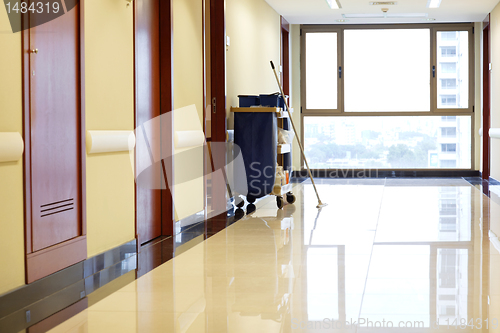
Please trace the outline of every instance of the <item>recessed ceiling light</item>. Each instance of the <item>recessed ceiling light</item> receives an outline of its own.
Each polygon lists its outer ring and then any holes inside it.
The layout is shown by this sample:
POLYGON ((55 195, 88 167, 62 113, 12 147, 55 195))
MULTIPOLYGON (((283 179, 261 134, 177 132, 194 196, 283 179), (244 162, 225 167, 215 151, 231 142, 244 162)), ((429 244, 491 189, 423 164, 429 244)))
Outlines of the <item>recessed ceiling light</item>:
POLYGON ((391 14, 387 14, 387 18, 425 18, 429 15, 426 13, 393 13, 391 14))
POLYGON ((370 14, 366 13, 358 14, 355 13, 351 14, 342 14, 343 19, 350 18, 352 19, 357 18, 362 18, 366 19, 373 18, 390 18, 394 19, 403 18, 425 18, 429 15, 426 13, 383 13, 379 14, 371 13, 370 14))
POLYGON ((338 9, 342 8, 340 3, 339 0, 326 0, 327 3, 331 9, 338 9))
POLYGON ((442 0, 428 0, 427 7, 430 8, 438 8, 440 5, 442 0))
POLYGON ((390 2, 371 2, 368 4, 373 5, 397 5, 397 2, 392 1, 390 2))
POLYGON ((385 17, 384 14, 375 14, 369 13, 371 14, 343 14, 341 15, 345 18, 383 18, 385 17))

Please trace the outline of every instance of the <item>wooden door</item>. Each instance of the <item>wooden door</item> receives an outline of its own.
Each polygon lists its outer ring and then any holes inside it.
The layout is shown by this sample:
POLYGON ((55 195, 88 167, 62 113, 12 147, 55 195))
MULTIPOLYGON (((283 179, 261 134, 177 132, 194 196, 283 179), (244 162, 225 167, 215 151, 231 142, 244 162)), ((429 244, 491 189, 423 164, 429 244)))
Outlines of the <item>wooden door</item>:
POLYGON ((32 192, 33 250, 37 251, 81 235, 80 211, 79 160, 79 55, 79 27, 78 12, 77 8, 54 20, 37 27, 30 29, 30 49, 39 51, 31 54, 31 78, 30 82, 31 102, 31 152, 32 192))
POLYGON ((281 83, 283 90, 284 95, 290 95, 289 81, 290 79, 290 60, 289 62, 290 51, 289 40, 290 26, 287 20, 282 16, 280 17, 281 23, 281 71, 280 75, 281 83))
MULTIPOLYGON (((219 144, 226 142, 227 121, 226 114, 226 42, 225 19, 225 0, 210 0, 210 84, 212 113, 211 116, 211 141, 219 143, 211 146, 212 159, 214 171, 222 169, 226 166, 226 154, 225 145, 219 144)), ((211 193, 212 201, 212 211, 225 212, 227 207, 226 186, 220 182, 216 182, 212 181, 211 193)), ((221 218, 225 219, 225 213, 223 213, 221 218)))
MULTIPOLYGON (((149 150, 143 149, 139 145, 136 150, 137 158, 151 160, 152 155, 159 156, 161 148, 160 143, 160 122, 155 123, 155 127, 143 127, 144 123, 160 115, 160 31, 159 0, 135 0, 135 64, 136 116, 136 128, 155 132, 148 133, 148 137, 158 139, 149 141, 149 150)), ((161 189, 162 169, 152 166, 151 171, 141 175, 140 181, 136 186, 136 211, 138 242, 142 244, 162 235, 161 196, 161 189), (152 183, 158 181, 158 189, 150 189, 141 186, 140 182, 152 183), (144 177, 150 177, 147 181, 144 177)))
POLYGON ((86 247, 84 219, 82 214, 84 206, 82 168, 84 156, 82 152, 82 108, 81 79, 80 14, 79 6, 77 4, 72 10, 53 20, 37 27, 32 16, 32 28, 23 32, 24 55, 24 90, 25 98, 24 113, 26 151, 25 162, 26 195, 27 281, 31 282, 86 258, 86 247))
MULTIPOLYGON (((172 53, 172 0, 136 0, 135 5, 134 23, 135 35, 135 77, 136 109, 135 122, 136 128, 148 136, 147 148, 143 149, 138 145, 136 151, 136 158, 152 162, 154 156, 170 157, 173 152, 173 124, 164 121, 150 122, 148 126, 142 126, 150 120, 173 110, 172 53)), ((173 196, 170 189, 166 188, 167 179, 173 179, 173 158, 166 158, 139 176, 139 180, 136 184, 136 229, 139 245, 163 235, 167 236, 173 234, 173 196), (156 190, 141 186, 142 182, 149 184, 156 184, 156 190)))

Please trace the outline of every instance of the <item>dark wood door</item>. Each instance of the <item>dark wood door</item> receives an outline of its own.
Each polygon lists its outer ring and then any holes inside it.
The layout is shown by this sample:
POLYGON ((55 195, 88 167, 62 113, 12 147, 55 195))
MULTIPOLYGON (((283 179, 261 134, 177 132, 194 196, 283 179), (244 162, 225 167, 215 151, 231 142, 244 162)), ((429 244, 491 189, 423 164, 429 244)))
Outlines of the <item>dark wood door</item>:
POLYGON ((80 33, 79 8, 77 5, 73 10, 49 22, 30 29, 29 34, 30 64, 30 122, 31 184, 32 244, 34 252, 82 235, 81 211, 80 136, 80 33))
MULTIPOLYGON (((136 123, 136 128, 147 132, 148 142, 148 148, 138 145, 136 151, 137 159, 152 160, 151 156, 159 156, 161 148, 160 131, 160 122, 150 122, 148 127, 143 124, 160 115, 160 27, 159 0, 135 0, 135 45, 136 123)), ((159 165, 154 165, 140 176, 136 186, 136 212, 138 240, 142 244, 162 235, 162 210, 161 187, 162 171, 159 165), (140 184, 153 184, 158 183, 156 189, 150 189, 140 184)))
MULTIPOLYGON (((220 143, 211 145, 211 151, 214 171, 222 169, 226 166, 226 152, 225 145, 220 144, 226 142, 227 121, 226 114, 226 42, 225 19, 225 0, 210 0, 210 70, 210 84, 212 113, 211 118, 211 141, 220 143)), ((212 206, 212 210, 219 212, 224 212, 222 216, 225 220, 225 213, 227 205, 226 186, 218 182, 213 182, 211 188, 212 206)))

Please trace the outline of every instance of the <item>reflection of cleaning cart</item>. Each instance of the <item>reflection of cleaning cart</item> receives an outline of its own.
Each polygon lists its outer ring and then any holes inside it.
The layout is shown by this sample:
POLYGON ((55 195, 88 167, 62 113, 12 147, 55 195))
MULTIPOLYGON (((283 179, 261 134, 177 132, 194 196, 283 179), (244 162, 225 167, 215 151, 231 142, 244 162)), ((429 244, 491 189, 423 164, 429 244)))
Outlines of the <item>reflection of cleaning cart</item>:
POLYGON ((246 317, 252 317, 271 321, 266 324, 268 332, 271 328, 278 332, 287 332, 290 324, 291 296, 293 292, 297 269, 294 265, 293 237, 294 223, 292 214, 296 211, 294 205, 290 205, 276 211, 276 216, 267 216, 270 210, 266 210, 261 217, 258 212, 244 220, 246 225, 252 225, 252 230, 257 231, 261 237, 259 244, 259 251, 249 244, 236 244, 232 250, 237 257, 244 257, 247 263, 259 263, 259 270, 248 270, 248 266, 235 266, 235 277, 229 287, 231 292, 236 296, 227 302, 231 311, 246 317))
MULTIPOLYGON (((270 194, 276 195, 278 208, 282 208, 285 202, 291 203, 295 202, 295 197, 291 191, 290 176, 290 167, 284 162, 291 160, 282 156, 291 153, 291 144, 278 144, 278 124, 283 125, 289 114, 279 107, 247 107, 231 108, 231 112, 234 112, 234 144, 240 148, 244 161, 248 191, 246 198, 249 203, 253 203, 257 199, 270 194), (283 169, 276 178, 277 165, 283 169)), ((250 97, 255 100, 255 104, 259 102, 259 97, 250 97)), ((237 205, 241 207, 245 204, 241 202, 237 205)))

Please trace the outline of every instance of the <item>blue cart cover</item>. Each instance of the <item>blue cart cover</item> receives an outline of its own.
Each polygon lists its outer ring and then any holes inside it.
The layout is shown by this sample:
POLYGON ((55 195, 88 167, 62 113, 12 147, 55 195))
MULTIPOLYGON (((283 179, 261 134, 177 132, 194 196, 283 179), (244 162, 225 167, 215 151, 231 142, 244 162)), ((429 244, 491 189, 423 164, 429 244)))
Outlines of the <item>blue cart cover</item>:
POLYGON ((247 197, 259 198, 271 193, 273 189, 275 178, 277 158, 277 121, 276 114, 271 112, 234 112, 234 142, 241 149, 241 153, 244 161, 248 191, 247 197))

